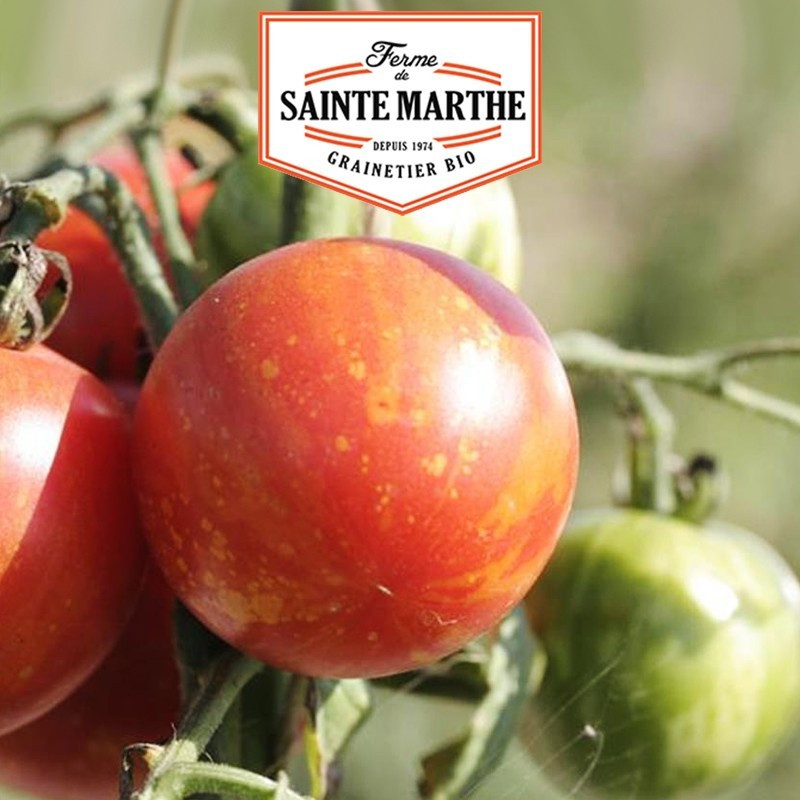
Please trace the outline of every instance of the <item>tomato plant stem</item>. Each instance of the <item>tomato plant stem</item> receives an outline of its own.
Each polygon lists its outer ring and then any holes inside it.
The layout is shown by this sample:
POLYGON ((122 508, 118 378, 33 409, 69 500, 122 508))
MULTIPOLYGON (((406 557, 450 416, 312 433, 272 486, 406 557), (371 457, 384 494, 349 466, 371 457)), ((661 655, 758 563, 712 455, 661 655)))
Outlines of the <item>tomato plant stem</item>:
POLYGON ((675 493, 669 464, 674 436, 674 423, 670 413, 655 391, 651 381, 641 378, 635 378, 625 384, 626 392, 630 404, 629 418, 630 472, 630 505, 637 508, 648 509, 667 514, 672 513, 675 507, 675 493))
POLYGON ((148 226, 142 211, 125 186, 109 172, 96 165, 76 168, 64 168, 47 177, 26 183, 11 184, 3 193, 3 200, 9 211, 1 234, 4 241, 16 240, 29 245, 43 229, 62 221, 70 203, 75 203, 102 225, 117 250, 142 308, 148 333, 154 346, 158 346, 166 336, 177 317, 178 309, 162 273, 161 266, 152 245, 148 226))
POLYGON ((779 422, 793 429, 800 430, 800 406, 749 386, 730 376, 731 369, 740 364, 780 356, 800 355, 800 338, 790 337, 764 340, 716 351, 705 351, 686 356, 667 356, 623 349, 612 342, 590 333, 581 331, 571 331, 554 337, 553 343, 565 367, 572 372, 597 375, 625 382, 637 377, 681 385, 696 392, 716 398, 735 407, 749 411, 767 419, 779 422))
POLYGON ((186 112, 189 117, 203 123, 214 130, 228 142, 235 149, 240 151, 258 138, 258 112, 253 98, 248 93, 236 88, 228 88, 200 96, 186 107, 186 112))
POLYGON ((674 514, 678 517, 699 525, 703 523, 715 510, 719 503, 722 490, 715 460, 709 456, 701 454, 695 457, 678 476, 678 501, 674 514))
POLYGON ((163 788, 159 796, 160 800, 177 800, 200 793, 211 793, 238 800, 308 800, 290 789, 286 775, 282 775, 275 781, 240 768, 207 763, 177 764, 164 777, 163 788))
POLYGON ((65 110, 37 109, 29 110, 0 123, 0 138, 16 133, 27 128, 39 128, 46 134, 50 142, 54 141, 60 137, 63 132, 72 126, 88 120, 108 109, 109 101, 107 96, 94 99, 89 103, 76 109, 65 110))
POLYGON ((381 4, 375 0, 293 0, 289 7, 293 11, 378 11, 382 10, 381 4))
POLYGON ((83 164, 94 154, 127 130, 141 123, 146 113, 141 103, 127 97, 117 99, 108 105, 106 113, 95 123, 89 126, 77 136, 57 148, 53 155, 37 173, 41 175, 47 175, 64 166, 83 164))
POLYGON ((172 274, 175 280, 178 298, 183 306, 188 306, 200 293, 202 289, 198 274, 198 265, 191 246, 183 230, 181 223, 177 199, 168 174, 161 132, 165 119, 172 112, 169 89, 169 78, 185 20, 186 5, 184 0, 171 0, 159 57, 156 85, 150 95, 145 99, 146 117, 142 125, 133 130, 131 137, 145 172, 162 231, 172 274))
POLYGON ((156 93, 169 82, 170 72, 173 66, 182 35, 186 20, 186 13, 187 5, 185 0, 171 0, 168 11, 160 49, 157 74, 157 84, 156 93))
POLYGON ((183 230, 181 223, 177 199, 168 174, 162 140, 158 129, 146 125, 133 134, 132 139, 147 177, 148 184, 160 222, 172 274, 175 280, 178 298, 183 306, 188 306, 200 293, 202 289, 198 273, 198 265, 191 246, 183 230))
MULTIPOLYGON (((50 143, 57 143, 36 171, 37 176, 47 175, 66 165, 81 165, 110 142, 142 125, 151 112, 155 91, 151 82, 145 83, 138 79, 125 82, 87 103, 65 110, 30 109, 0 122, 0 139, 30 128, 39 128, 45 132, 50 143), (82 127, 62 143, 58 141, 64 133, 78 126, 82 127)), ((251 93, 241 88, 244 81, 241 71, 224 59, 205 60, 182 73, 178 84, 172 82, 158 85, 157 110, 162 120, 193 109, 193 115, 213 128, 222 127, 224 138, 229 139, 242 135, 254 139, 257 134, 257 110, 251 93)))
MULTIPOLYGON (((213 788, 202 786, 176 794, 174 769, 179 765, 197 762, 228 711, 247 682, 262 669, 264 665, 235 652, 225 654, 212 664, 199 692, 195 697, 179 726, 175 737, 160 753, 156 759, 143 789, 132 796, 137 800, 166 800, 201 791, 214 792, 213 788)), ((272 795, 259 795, 265 798, 272 795)), ((195 781, 199 780, 195 774, 195 781)))

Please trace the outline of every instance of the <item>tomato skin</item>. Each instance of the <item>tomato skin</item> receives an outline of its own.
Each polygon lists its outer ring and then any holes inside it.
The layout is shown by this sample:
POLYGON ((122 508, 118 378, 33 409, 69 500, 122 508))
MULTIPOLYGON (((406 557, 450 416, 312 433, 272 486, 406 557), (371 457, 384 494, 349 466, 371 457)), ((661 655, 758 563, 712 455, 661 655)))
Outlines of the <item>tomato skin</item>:
POLYGON ((797 724, 800 705, 800 585, 788 566, 764 541, 750 533, 722 525, 700 527, 649 512, 618 510, 576 515, 545 572, 527 599, 530 616, 548 654, 548 664, 536 702, 539 717, 531 739, 547 752, 537 754, 574 782, 612 797, 667 797, 713 793, 754 776, 797 724), (597 732, 595 738, 584 734, 587 723, 597 732))
MULTIPOLYGON (((47 341, 49 347, 104 379, 140 380, 143 371, 141 362, 147 348, 139 309, 115 250, 98 224, 79 209, 70 208, 62 226, 42 232, 35 242, 41 247, 59 252, 67 257, 73 274, 73 292, 66 312, 47 341)), ((156 212, 149 194, 146 177, 131 146, 116 146, 101 153, 92 162, 109 170, 124 182, 144 211, 149 223, 156 230, 155 243, 160 248, 156 212)), ((213 184, 206 182, 179 191, 179 209, 184 227, 191 237, 195 232, 202 212, 213 191, 213 184)), ((178 186, 192 174, 192 168, 176 150, 167 153, 167 166, 173 185, 178 186)))
POLYGON ((77 687, 108 653, 131 613, 140 585, 145 554, 130 480, 128 419, 118 402, 96 378, 40 345, 22 353, 0 349, 0 495, 5 504, 0 520, 0 732, 7 732, 46 712, 77 687))
POLYGON ((512 293, 465 262, 422 246, 372 239, 306 241, 260 256, 214 284, 182 317, 158 353, 139 400, 134 427, 134 465, 144 525, 153 552, 178 596, 216 633, 239 648, 274 665, 307 675, 366 676, 397 672, 428 663, 460 647, 491 626, 523 596, 551 552, 572 500, 577 460, 577 424, 568 382, 547 338, 531 313, 512 293))
POLYGON ((0 739, 0 783, 48 800, 108 800, 116 795, 123 747, 138 742, 158 743, 168 739, 178 718, 180 703, 179 678, 172 644, 172 611, 174 596, 156 568, 150 567, 136 609, 120 640, 96 672, 70 696, 46 715, 0 739))

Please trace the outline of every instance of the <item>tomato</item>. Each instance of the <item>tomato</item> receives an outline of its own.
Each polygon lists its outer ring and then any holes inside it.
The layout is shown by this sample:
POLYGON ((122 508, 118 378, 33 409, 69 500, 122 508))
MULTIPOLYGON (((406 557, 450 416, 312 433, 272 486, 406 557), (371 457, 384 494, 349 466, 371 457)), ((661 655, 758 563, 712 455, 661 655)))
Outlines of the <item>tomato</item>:
POLYGON ((156 743, 168 739, 178 717, 180 702, 179 679, 172 646, 172 615, 173 595, 156 569, 150 569, 133 617, 113 651, 94 674, 73 694, 42 718, 0 739, 0 783, 33 794, 46 800, 108 800, 117 796, 122 749, 134 742, 156 743))
POLYGON ((764 541, 749 533, 719 526, 702 527, 648 512, 621 510, 579 516, 560 542, 553 559, 528 599, 529 613, 547 651, 548 664, 537 700, 540 723, 530 737, 556 756, 555 765, 586 785, 614 797, 668 797, 690 792, 711 793, 753 776, 797 723, 800 694, 800 586, 790 569, 764 541))
MULTIPOLYGON (((521 248, 515 201, 508 181, 496 181, 404 216, 367 205, 351 197, 308 183, 303 184, 304 199, 296 212, 300 220, 295 238, 299 240, 335 236, 360 236, 368 224, 375 235, 413 242, 444 250, 481 268, 515 291, 520 288, 522 268, 521 248)), ((201 219, 197 241, 198 250, 216 274, 223 274, 247 260, 282 244, 283 174, 258 164, 257 151, 254 145, 234 159, 224 171, 215 194, 201 219)))
POLYGON ((183 315, 157 355, 139 400, 134 426, 134 466, 144 524, 153 552, 177 594, 206 625, 231 644, 273 665, 309 675, 344 676, 389 674, 425 664, 453 651, 491 626, 523 596, 551 553, 572 499, 577 459, 577 426, 572 398, 562 367, 534 316, 509 290, 463 261, 422 246, 375 239, 305 241, 259 257, 219 280, 183 315))
MULTIPOLYGON (((147 357, 148 350, 138 306, 115 251, 98 224, 78 209, 70 208, 63 224, 58 228, 43 232, 37 239, 38 246, 62 253, 68 258, 73 274, 73 291, 67 311, 47 341, 48 346, 104 379, 138 380, 143 374, 142 359, 147 357)), ((133 149, 128 146, 117 146, 102 153, 93 162, 112 172, 125 183, 146 214, 151 226, 157 228, 157 216, 149 195, 146 177, 133 149)), ((179 193, 179 207, 187 234, 196 230, 200 215, 213 190, 212 184, 207 182, 186 188, 179 193)), ((192 169, 179 153, 170 151, 167 164, 173 183, 178 187, 190 177, 192 169)))
POLYGON ((0 522, 0 732, 7 732, 46 712, 72 691, 106 656, 126 623, 138 592, 143 569, 144 545, 138 526, 129 468, 129 422, 119 403, 95 377, 40 345, 22 353, 0 349, 0 498, 4 499, 0 522))
MULTIPOLYGON (((201 217, 196 240, 198 254, 207 262, 212 273, 220 276, 242 263, 281 244, 283 174, 258 163, 256 146, 252 145, 230 160, 220 175, 215 192, 201 217)), ((339 228, 330 235, 350 232, 350 205, 330 203, 329 208, 331 215, 335 210, 344 209, 344 216, 335 218, 339 228)))
POLYGON ((401 240, 420 243, 443 250, 479 266, 514 291, 520 290, 522 276, 522 261, 521 242, 515 201, 508 181, 498 180, 403 216, 382 210, 376 210, 375 226, 379 234, 401 240))

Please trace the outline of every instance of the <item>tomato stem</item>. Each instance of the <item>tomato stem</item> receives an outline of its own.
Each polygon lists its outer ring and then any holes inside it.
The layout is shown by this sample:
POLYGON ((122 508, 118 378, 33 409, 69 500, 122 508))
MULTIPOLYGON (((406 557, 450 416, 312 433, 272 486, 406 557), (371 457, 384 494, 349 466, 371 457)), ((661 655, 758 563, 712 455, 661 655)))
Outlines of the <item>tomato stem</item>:
POLYGON ((171 0, 164 29, 159 55, 157 74, 157 84, 155 94, 156 101, 153 107, 153 114, 158 114, 158 97, 168 82, 185 26, 187 5, 184 0, 171 0))
POLYGON ((94 123, 88 126, 79 136, 71 137, 69 141, 58 147, 37 171, 37 176, 46 176, 66 166, 83 164, 93 155, 113 140, 142 121, 145 115, 144 107, 139 101, 126 96, 121 96, 109 102, 106 112, 94 123))
POLYGON ((377 11, 382 10, 381 4, 375 0, 294 0, 290 4, 290 10, 295 11, 377 11))
POLYGON ((169 178, 162 139, 158 129, 146 125, 132 134, 132 140, 146 175, 150 191, 160 222, 172 274, 175 280, 178 299, 185 308, 202 292, 198 263, 181 224, 177 198, 169 178))
POLYGON ((646 379, 636 378, 624 383, 629 406, 628 412, 630 492, 629 504, 635 508, 648 509, 668 515, 674 511, 676 500, 670 465, 674 435, 674 423, 671 414, 657 394, 651 382, 646 379))
POLYGON ((108 110, 110 99, 106 96, 102 96, 78 108, 67 111, 46 109, 36 109, 28 110, 16 116, 3 121, 0 125, 0 139, 28 128, 39 128, 46 134, 50 143, 54 142, 68 129, 73 126, 89 120, 99 114, 108 110))
MULTIPOLYGON (((132 795, 133 800, 166 800, 201 791, 216 791, 205 787, 186 790, 184 786, 186 771, 175 770, 180 765, 202 766, 194 763, 201 757, 212 737, 243 688, 263 667, 262 663, 250 659, 235 651, 230 651, 217 659, 211 666, 201 688, 190 705, 173 739, 159 755, 142 790, 132 795), (177 780, 176 775, 184 775, 182 780, 177 780)), ((199 780, 195 771, 193 781, 199 780)), ((272 795, 259 795, 266 798, 272 795)))
POLYGON ((143 123, 132 131, 131 138, 145 172, 150 191, 161 226, 172 274, 175 280, 178 299, 185 308, 202 292, 198 263, 181 224, 177 199, 168 174, 161 131, 167 117, 174 111, 168 82, 184 26, 187 6, 183 0, 171 0, 159 57, 156 85, 144 102, 147 113, 143 123))
POLYGON ((709 456, 701 454, 695 457, 677 476, 678 500, 675 516, 700 525, 716 510, 723 492, 722 482, 718 474, 716 461, 709 456))
POLYGON ((186 112, 189 117, 203 123, 221 136, 237 151, 241 151, 258 139, 258 115, 255 100, 249 93, 236 88, 227 88, 211 93, 207 93, 198 97, 186 107, 186 112))
POLYGON ((705 351, 685 356, 669 356, 623 349, 610 341, 591 333, 580 331, 570 331, 553 338, 553 344, 566 369, 576 373, 583 373, 618 380, 627 380, 638 377, 647 378, 657 382, 673 383, 773 421, 779 422, 795 430, 800 430, 800 405, 777 397, 751 387, 731 377, 729 372, 737 365, 767 358, 800 355, 800 337, 787 337, 763 340, 716 351, 705 351))
POLYGON ((141 209, 125 186, 111 173, 98 166, 64 168, 47 177, 24 183, 11 184, 1 195, 10 209, 2 231, 2 240, 6 242, 18 241, 22 247, 36 247, 31 243, 42 230, 63 220, 70 202, 76 204, 102 225, 118 252, 143 312, 149 337, 156 347, 163 341, 177 317, 178 310, 153 247, 147 222, 141 209))
POLYGON ((202 794, 218 794, 228 797, 234 797, 238 800, 309 800, 289 788, 288 778, 283 773, 275 781, 240 768, 216 764, 201 763, 175 765, 164 776, 157 800, 181 800, 186 797, 202 794))

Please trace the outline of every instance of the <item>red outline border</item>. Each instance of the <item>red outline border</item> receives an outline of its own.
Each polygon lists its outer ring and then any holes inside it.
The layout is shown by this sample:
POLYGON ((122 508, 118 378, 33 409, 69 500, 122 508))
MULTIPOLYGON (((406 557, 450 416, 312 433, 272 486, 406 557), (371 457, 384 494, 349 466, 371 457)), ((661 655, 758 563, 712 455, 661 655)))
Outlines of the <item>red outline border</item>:
POLYGON ((481 135, 502 130, 502 124, 498 124, 498 125, 472 132, 463 134, 450 135, 439 137, 433 137, 434 140, 441 143, 444 142, 461 139, 466 139, 481 135))
POLYGON ((324 68, 303 74, 306 79, 325 73, 337 72, 344 70, 351 69, 364 66, 362 62, 352 62, 332 67, 324 68))
POLYGON ((451 62, 443 62, 442 66, 454 69, 483 73, 498 79, 502 79, 502 74, 485 69, 451 62))
POLYGON ((263 165, 394 212, 403 215, 493 181, 516 173, 542 163, 542 12, 490 11, 392 11, 351 11, 329 12, 259 11, 259 69, 258 92, 259 114, 259 163, 263 165), (264 154, 269 152, 269 136, 268 111, 265 104, 267 90, 269 23, 287 20, 302 21, 374 21, 377 17, 385 21, 451 21, 456 18, 472 21, 518 20, 530 22, 532 42, 537 57, 532 61, 531 85, 533 97, 534 123, 532 127, 531 154, 523 159, 406 203, 400 203, 264 154))
POLYGON ((469 78, 493 84, 498 86, 502 86, 502 81, 497 79, 491 78, 462 71, 443 69, 435 69, 434 73, 439 74, 469 78))
POLYGON ((477 138, 461 140, 444 144, 441 145, 445 149, 450 149, 465 146, 499 138, 502 136, 502 131, 497 131, 497 132, 477 138))
POLYGON ((304 85, 309 86, 321 82, 333 79, 336 79, 354 75, 367 74, 373 71, 369 69, 357 69, 343 72, 333 73, 310 79, 306 79, 304 85))
POLYGON ((373 137, 366 137, 339 133, 319 128, 309 125, 305 125, 305 130, 311 132, 340 138, 341 139, 350 139, 364 143, 371 141, 373 137))
POLYGON ((310 139, 352 148, 360 149, 364 147, 364 143, 357 143, 325 137, 307 132, 305 132, 304 137, 310 139))

